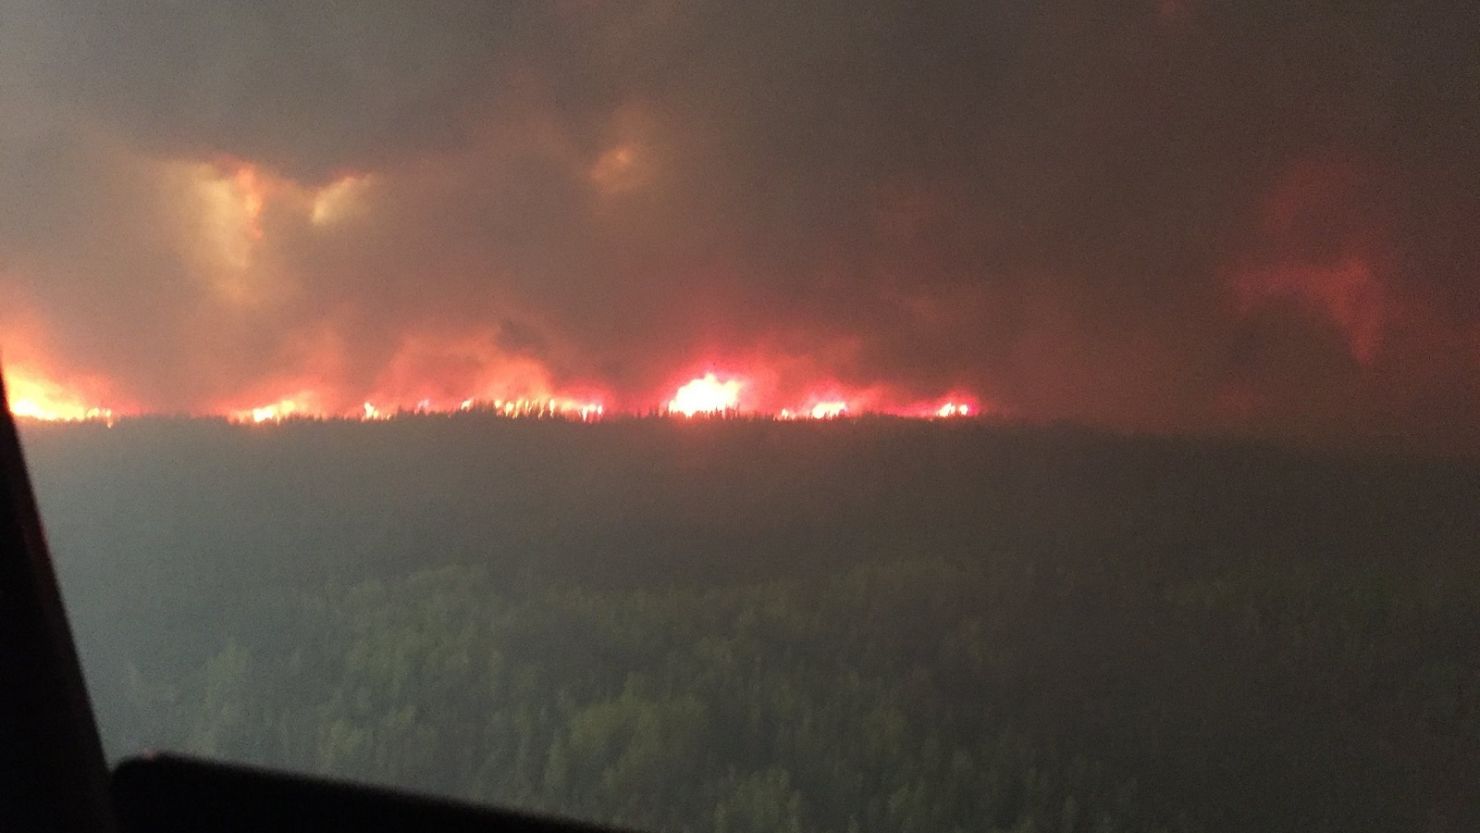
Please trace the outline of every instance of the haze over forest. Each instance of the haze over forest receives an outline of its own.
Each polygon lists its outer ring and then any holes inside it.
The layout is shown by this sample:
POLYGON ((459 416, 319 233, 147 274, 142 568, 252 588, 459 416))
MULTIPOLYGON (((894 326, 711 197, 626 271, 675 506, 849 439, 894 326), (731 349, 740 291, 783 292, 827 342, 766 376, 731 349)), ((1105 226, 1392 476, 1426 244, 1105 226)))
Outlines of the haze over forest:
POLYGON ((221 421, 135 421, 104 425, 28 425, 26 442, 63 589, 110 757, 161 748, 392 785, 653 830, 770 833, 785 831, 1328 832, 1478 829, 1480 760, 1480 470, 1473 465, 1295 454, 1253 446, 990 426, 981 422, 629 420, 589 424, 466 415, 233 427, 221 421))

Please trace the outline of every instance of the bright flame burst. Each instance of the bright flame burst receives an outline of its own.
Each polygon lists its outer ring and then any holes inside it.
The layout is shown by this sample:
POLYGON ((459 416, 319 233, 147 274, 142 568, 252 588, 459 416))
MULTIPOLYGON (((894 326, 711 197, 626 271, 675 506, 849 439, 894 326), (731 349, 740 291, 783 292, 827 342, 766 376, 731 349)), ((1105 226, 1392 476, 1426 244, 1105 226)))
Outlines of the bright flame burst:
POLYGON ((692 417, 697 414, 719 414, 738 410, 740 393, 745 383, 733 378, 722 381, 713 373, 706 373, 703 377, 694 379, 679 388, 674 397, 668 404, 667 411, 671 414, 681 414, 686 417, 692 417))
POLYGON ((94 421, 112 424, 115 417, 113 410, 89 402, 85 396, 49 379, 21 368, 6 368, 5 383, 10 412, 16 417, 30 420, 71 422, 94 421))
POLYGON ((277 402, 232 413, 228 417, 234 421, 255 423, 278 422, 288 419, 301 416, 308 416, 312 413, 304 408, 297 402, 291 399, 284 399, 277 402))
POLYGON ((972 412, 971 405, 964 403, 947 402, 937 409, 935 415, 940 418, 961 417, 969 416, 972 412))
POLYGON ((798 410, 784 408, 777 412, 777 418, 785 421, 808 418, 818 420, 840 419, 849 416, 849 409, 847 401, 835 400, 826 400, 817 402, 809 407, 798 410))
POLYGON ((846 402, 838 401, 828 401, 826 402, 819 402, 812 407, 810 414, 813 419, 825 419, 838 418, 844 416, 848 410, 846 402))

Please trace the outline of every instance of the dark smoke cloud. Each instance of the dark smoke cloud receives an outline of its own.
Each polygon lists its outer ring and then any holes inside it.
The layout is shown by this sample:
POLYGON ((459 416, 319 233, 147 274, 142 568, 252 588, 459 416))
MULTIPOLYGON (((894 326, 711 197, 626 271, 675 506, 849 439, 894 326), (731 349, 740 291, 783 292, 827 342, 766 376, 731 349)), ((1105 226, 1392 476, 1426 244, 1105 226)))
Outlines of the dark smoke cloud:
POLYGON ((315 379, 350 395, 419 373, 473 381, 483 363, 535 359, 564 384, 593 384, 639 408, 704 362, 762 361, 854 385, 889 384, 911 396, 970 389, 1026 418, 1079 420, 1132 429, 1225 432, 1461 450, 1480 448, 1480 82, 1480 22, 1472 5, 1126 3, 653 3, 9 3, 0 33, 0 286, 44 326, 55 361, 115 379, 125 395, 154 409, 200 409, 240 391, 315 379), (223 266, 198 183, 252 169, 264 194, 247 265, 223 266), (349 176, 361 177, 333 223, 311 223, 313 194, 349 176))

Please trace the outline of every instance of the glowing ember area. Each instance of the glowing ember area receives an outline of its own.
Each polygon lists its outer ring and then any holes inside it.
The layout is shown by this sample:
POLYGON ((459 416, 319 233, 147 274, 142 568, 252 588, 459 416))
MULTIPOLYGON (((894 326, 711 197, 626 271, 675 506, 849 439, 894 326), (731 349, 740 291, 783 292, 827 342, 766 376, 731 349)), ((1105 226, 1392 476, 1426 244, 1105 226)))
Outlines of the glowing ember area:
POLYGON ((713 373, 706 373, 703 377, 695 379, 680 387, 667 406, 669 414, 681 414, 686 417, 692 417, 697 414, 718 414, 738 410, 740 392, 744 386, 744 382, 733 378, 722 381, 713 373))
POLYGON ((840 400, 825 400, 817 402, 809 407, 794 410, 787 408, 782 409, 775 415, 781 420, 811 419, 816 420, 839 419, 850 415, 850 410, 847 402, 840 400))
POLYGON ((279 422, 289 418, 312 415, 296 402, 290 399, 285 399, 278 402, 248 409, 230 414, 230 418, 235 421, 256 423, 279 422))
MULTIPOLYGON (((582 394, 552 394, 512 397, 393 395, 378 387, 359 399, 332 388, 290 383, 277 389, 294 392, 230 399, 191 413, 198 416, 221 415, 231 422, 252 425, 321 420, 371 421, 466 414, 492 415, 509 419, 545 419, 594 423, 611 415, 635 417, 655 410, 629 398, 617 409, 606 405, 590 387, 582 394)), ((936 400, 904 400, 891 396, 886 386, 841 389, 830 381, 819 388, 825 392, 791 400, 805 404, 775 409, 774 374, 759 366, 748 375, 706 373, 683 384, 656 412, 670 417, 739 416, 744 394, 744 413, 759 418, 824 421, 876 416, 912 419, 955 419, 979 416, 985 411, 970 394, 955 392, 936 400)), ((82 388, 63 385, 14 365, 6 375, 11 412, 20 418, 49 421, 115 421, 117 413, 81 391, 113 389, 94 380, 82 388)), ((509 382, 489 381, 483 389, 506 390, 526 387, 520 378, 509 382)), ((406 385, 407 389, 445 389, 452 386, 432 384, 434 376, 406 385)), ((132 407, 127 413, 149 413, 132 407)))
MULTIPOLYGON (((362 388, 343 386, 333 360, 309 363, 301 370, 175 413, 200 417, 216 416, 240 425, 268 425, 305 421, 370 421, 474 415, 589 423, 609 418, 660 416, 686 419, 708 417, 771 419, 787 421, 838 421, 875 417, 930 420, 971 418, 992 411, 967 390, 948 389, 935 398, 921 399, 883 382, 865 383, 797 372, 761 360, 743 363, 743 371, 707 371, 681 384, 665 402, 614 392, 597 380, 562 381, 535 357, 508 358, 469 351, 457 361, 416 360, 398 363, 362 388)), ((100 403, 127 402, 127 416, 158 413, 114 397, 117 385, 101 378, 73 372, 63 376, 33 372, 38 367, 54 367, 28 358, 12 361, 7 375, 12 413, 29 420, 115 422, 119 413, 100 403)))
POLYGON ((814 419, 823 419, 838 418, 844 416, 848 410, 846 402, 837 401, 815 403, 810 412, 810 416, 814 419))
POLYGON ((253 424, 278 423, 294 420, 321 420, 336 419, 356 421, 382 421, 407 416, 448 415, 462 413, 492 414, 507 418, 560 419, 590 422, 603 418, 607 409, 600 403, 564 398, 533 398, 483 401, 472 397, 442 405, 429 399, 423 399, 408 407, 383 407, 366 400, 357 409, 337 414, 308 404, 318 397, 305 396, 300 398, 285 398, 275 403, 229 412, 226 417, 232 422, 253 424))
POLYGON ((113 410, 88 402, 85 397, 57 383, 19 368, 8 368, 5 373, 5 385, 11 413, 18 418, 42 421, 96 421, 110 423, 115 419, 113 410))
POLYGON ((775 415, 779 419, 785 421, 809 418, 815 420, 839 419, 849 416, 849 410, 846 402, 838 401, 828 401, 815 404, 809 408, 798 410, 783 408, 775 415))
POLYGON ((581 402, 569 399, 552 398, 538 399, 495 400, 491 403, 481 403, 468 399, 458 407, 462 411, 490 411, 508 418, 562 419, 576 419, 584 422, 599 419, 604 413, 604 408, 600 403, 581 402))
MULTIPOLYGON (((366 399, 347 398, 331 389, 293 386, 287 388, 298 392, 256 400, 243 397, 195 412, 198 416, 219 415, 234 423, 254 425, 321 420, 378 421, 407 417, 470 414, 492 415, 509 419, 546 419, 585 422, 599 421, 611 415, 632 416, 654 412, 633 399, 614 410, 592 395, 551 395, 502 398, 464 397, 397 397, 374 392, 366 399)), ((673 417, 734 416, 740 413, 742 394, 748 395, 745 414, 781 420, 842 420, 869 415, 911 419, 953 419, 979 416, 983 410, 970 395, 952 394, 946 398, 905 404, 888 396, 883 386, 841 392, 830 383, 822 388, 827 392, 801 399, 802 406, 774 409, 768 404, 763 382, 752 387, 752 378, 765 378, 763 369, 754 377, 707 373, 684 384, 656 412, 673 417)), ((11 412, 22 419, 53 421, 102 421, 111 424, 118 418, 114 410, 96 404, 96 399, 21 368, 12 367, 6 376, 11 412)))

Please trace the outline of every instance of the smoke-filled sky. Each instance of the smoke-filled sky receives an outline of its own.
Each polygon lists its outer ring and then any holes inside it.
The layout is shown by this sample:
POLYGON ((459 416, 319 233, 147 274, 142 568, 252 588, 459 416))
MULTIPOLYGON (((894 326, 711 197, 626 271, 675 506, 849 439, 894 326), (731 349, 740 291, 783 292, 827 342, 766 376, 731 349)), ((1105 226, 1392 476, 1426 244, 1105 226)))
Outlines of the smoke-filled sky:
POLYGON ((212 412, 307 394, 326 409, 415 399, 575 392, 633 410, 649 407, 704 370, 745 374, 776 408, 820 385, 902 403, 963 392, 1008 415, 1138 430, 1228 433, 1458 452, 1480 449, 1480 18, 1476 5, 1249 2, 673 2, 77 2, 4 0, 0 12, 0 338, 8 362, 123 410, 212 412))

